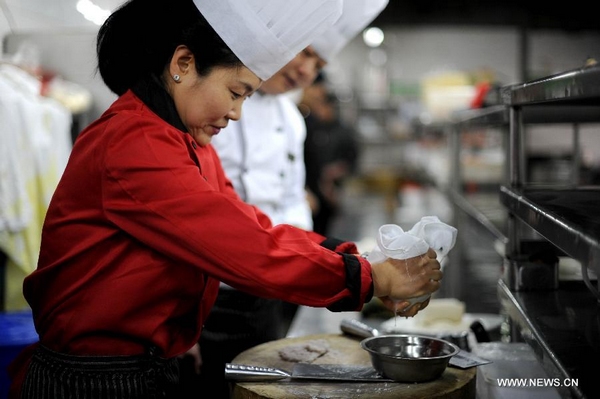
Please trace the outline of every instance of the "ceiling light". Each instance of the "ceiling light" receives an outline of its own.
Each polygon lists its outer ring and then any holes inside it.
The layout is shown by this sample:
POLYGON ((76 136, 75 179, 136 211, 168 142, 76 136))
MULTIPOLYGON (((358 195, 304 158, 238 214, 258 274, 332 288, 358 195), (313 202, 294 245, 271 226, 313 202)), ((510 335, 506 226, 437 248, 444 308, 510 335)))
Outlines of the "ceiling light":
POLYGON ((366 45, 370 47, 378 47, 383 43, 384 39, 384 35, 383 31, 379 28, 375 27, 367 28, 363 33, 363 39, 366 45))
POLYGON ((89 0, 79 0, 76 5, 77 11, 81 13, 84 17, 86 19, 90 21, 99 26, 107 19, 110 14, 110 10, 105 10, 89 0))

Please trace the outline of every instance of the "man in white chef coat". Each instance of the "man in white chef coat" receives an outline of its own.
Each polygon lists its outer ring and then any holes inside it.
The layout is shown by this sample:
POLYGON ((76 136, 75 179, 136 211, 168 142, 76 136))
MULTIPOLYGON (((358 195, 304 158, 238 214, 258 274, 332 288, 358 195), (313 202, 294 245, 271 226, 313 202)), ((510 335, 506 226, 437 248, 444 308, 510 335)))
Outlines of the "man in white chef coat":
POLYGON ((262 84, 258 92, 244 102, 242 118, 238 121, 230 121, 228 125, 212 142, 220 157, 227 175, 232 181, 236 190, 245 201, 256 206, 269 215, 274 225, 284 223, 312 230, 312 218, 305 191, 305 171, 303 157, 306 128, 304 120, 289 94, 293 90, 306 88, 313 82, 322 68, 352 39, 380 14, 387 5, 389 0, 344 0, 341 18, 327 32, 315 41, 273 76, 262 84))
MULTIPOLYGON (((307 87, 313 82, 322 68, 354 37, 376 18, 388 4, 388 0, 344 0, 342 15, 332 28, 300 53, 272 77, 263 83, 257 92, 244 102, 242 119, 229 122, 228 126, 212 139, 212 144, 218 152, 227 175, 243 200, 255 205, 270 217, 274 225, 285 223, 309 230, 313 227, 312 214, 305 190, 304 142, 306 135, 305 122, 289 92, 307 87)), ((283 314, 283 304, 279 301, 268 300, 249 296, 222 284, 219 297, 204 327, 200 345, 203 358, 219 357, 223 366, 240 352, 253 346, 285 336, 283 314)), ((212 373, 202 370, 206 376, 203 383, 219 384, 212 373)), ((212 358, 210 364, 219 362, 212 358)))

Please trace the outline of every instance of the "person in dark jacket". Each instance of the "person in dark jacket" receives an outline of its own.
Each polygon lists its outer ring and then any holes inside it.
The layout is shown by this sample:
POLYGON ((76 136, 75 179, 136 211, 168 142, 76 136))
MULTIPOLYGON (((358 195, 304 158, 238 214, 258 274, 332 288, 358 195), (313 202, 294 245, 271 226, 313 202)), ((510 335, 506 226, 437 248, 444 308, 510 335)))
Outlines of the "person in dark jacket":
POLYGON ((307 134, 304 147, 304 158, 306 169, 306 186, 315 199, 313 206, 313 228, 315 232, 325 235, 330 234, 331 224, 341 210, 341 198, 343 194, 343 185, 348 177, 352 175, 356 169, 359 154, 356 139, 357 132, 351 127, 345 124, 340 120, 337 97, 328 88, 324 73, 321 73, 312 86, 305 89, 299 107, 304 114, 307 128, 307 134))

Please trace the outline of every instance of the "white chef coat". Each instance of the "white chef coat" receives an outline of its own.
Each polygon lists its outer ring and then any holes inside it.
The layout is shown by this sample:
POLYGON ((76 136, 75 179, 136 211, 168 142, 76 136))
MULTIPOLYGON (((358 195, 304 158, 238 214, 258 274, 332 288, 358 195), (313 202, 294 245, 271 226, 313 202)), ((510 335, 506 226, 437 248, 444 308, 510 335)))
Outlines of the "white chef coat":
POLYGON ((265 95, 257 92, 245 101, 242 110, 242 117, 237 121, 230 121, 227 127, 211 140, 220 157, 227 176, 231 179, 238 194, 248 203, 255 205, 270 217, 274 225, 283 223, 293 225, 311 231, 313 226, 311 211, 306 196, 305 187, 304 143, 306 136, 306 128, 305 121, 289 95, 265 95))
POLYGON ((22 286, 24 278, 36 269, 39 253, 42 225, 48 204, 67 163, 72 147, 71 130, 72 116, 68 109, 57 101, 40 95, 41 83, 39 79, 19 67, 3 63, 0 67, 0 177, 0 249, 7 257, 5 264, 6 293, 4 298, 6 310, 21 310, 29 307, 23 296, 22 286))

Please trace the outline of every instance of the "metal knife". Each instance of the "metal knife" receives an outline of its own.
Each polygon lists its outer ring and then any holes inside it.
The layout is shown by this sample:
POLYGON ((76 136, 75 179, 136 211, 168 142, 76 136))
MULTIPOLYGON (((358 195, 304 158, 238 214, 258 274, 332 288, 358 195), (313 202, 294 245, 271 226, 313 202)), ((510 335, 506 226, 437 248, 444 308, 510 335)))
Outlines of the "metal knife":
POLYGON ((381 375, 371 366, 349 365, 323 364, 316 364, 298 363, 294 365, 291 372, 276 368, 237 364, 227 363, 225 366, 225 378, 230 380, 241 381, 272 381, 281 380, 287 378, 293 379, 328 380, 366 382, 393 382, 393 380, 386 378, 381 375))

